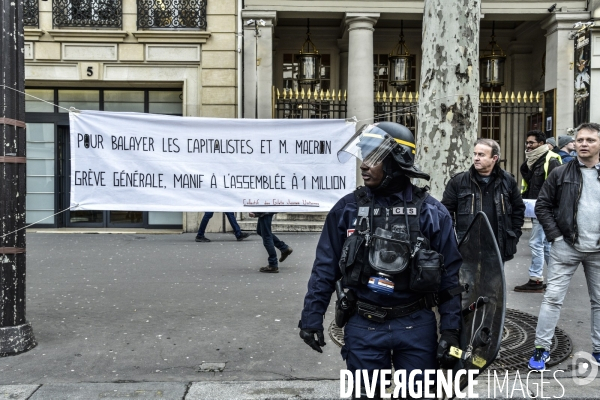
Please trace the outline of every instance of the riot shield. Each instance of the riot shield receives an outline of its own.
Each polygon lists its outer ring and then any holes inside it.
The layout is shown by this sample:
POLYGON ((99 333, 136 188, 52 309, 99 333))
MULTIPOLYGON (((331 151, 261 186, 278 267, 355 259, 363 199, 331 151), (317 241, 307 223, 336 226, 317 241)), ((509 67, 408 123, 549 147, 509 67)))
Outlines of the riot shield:
MULTIPOLYGON (((454 369, 455 374, 459 369, 476 370, 481 374, 495 359, 499 351, 503 333, 506 303, 505 282, 503 264, 499 249, 493 231, 487 218, 483 212, 478 212, 465 235, 459 244, 459 250, 463 258, 463 262, 460 272, 460 283, 468 289, 462 293, 462 314, 461 349, 452 354, 460 358, 454 369)), ((466 388, 467 380, 463 379, 460 386, 462 390, 466 388)))

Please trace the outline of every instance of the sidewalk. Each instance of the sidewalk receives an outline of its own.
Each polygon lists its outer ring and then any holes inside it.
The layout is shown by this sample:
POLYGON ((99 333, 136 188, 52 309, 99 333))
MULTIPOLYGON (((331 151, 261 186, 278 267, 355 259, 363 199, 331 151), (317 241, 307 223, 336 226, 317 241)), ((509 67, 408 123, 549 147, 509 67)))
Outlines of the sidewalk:
MULTIPOLYGON (((345 368, 338 347, 327 337, 323 355, 315 352, 299 340, 297 325, 319 234, 308 233, 278 234, 295 252, 280 266, 280 274, 261 274, 257 270, 266 264, 266 253, 259 238, 255 235, 239 243, 232 234, 210 234, 211 243, 194 243, 194 234, 162 235, 129 234, 111 235, 29 233, 28 237, 27 316, 33 327, 39 346, 26 353, 0 360, 0 399, 94 399, 98 398, 231 399, 316 399, 339 398, 339 370, 345 368)), ((572 338, 574 351, 591 351, 589 301, 582 271, 578 271, 571 284, 559 324, 572 338)), ((520 243, 518 257, 506 265, 508 307, 536 315, 543 295, 514 293, 511 288, 526 281, 529 258, 526 237, 520 243)), ((551 370, 566 370, 559 380, 565 388, 564 398, 600 397, 599 379, 586 386, 576 386, 570 376, 570 363, 569 359, 551 370)), ((550 390, 543 396, 561 395, 560 386, 549 374, 550 390)), ((333 316, 331 306, 324 323, 327 328, 333 316)), ((487 397, 487 385, 480 394, 487 397)))

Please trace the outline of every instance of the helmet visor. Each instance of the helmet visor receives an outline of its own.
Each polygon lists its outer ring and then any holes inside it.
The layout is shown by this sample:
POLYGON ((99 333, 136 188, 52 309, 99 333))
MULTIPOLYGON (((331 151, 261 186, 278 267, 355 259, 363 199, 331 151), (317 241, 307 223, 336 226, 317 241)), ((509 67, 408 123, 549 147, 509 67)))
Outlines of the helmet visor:
POLYGON ((365 125, 354 135, 350 139, 337 153, 338 159, 341 163, 347 162, 350 158, 355 157, 361 161, 369 168, 374 167, 381 163, 392 151, 398 145, 392 137, 384 131, 374 125, 365 125))

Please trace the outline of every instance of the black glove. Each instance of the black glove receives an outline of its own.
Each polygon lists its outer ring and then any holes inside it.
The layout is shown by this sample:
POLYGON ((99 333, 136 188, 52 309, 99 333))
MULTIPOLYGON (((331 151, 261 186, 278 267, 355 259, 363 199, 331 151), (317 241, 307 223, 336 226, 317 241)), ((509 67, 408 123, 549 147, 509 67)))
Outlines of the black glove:
POLYGON ((323 330, 313 329, 301 329, 299 334, 306 344, 319 353, 323 353, 321 347, 326 345, 324 338, 323 330), (315 340, 315 333, 317 337, 317 340, 315 340))
POLYGON ((453 346, 460 349, 459 340, 459 330, 455 329, 449 330, 442 330, 440 340, 438 345, 436 357, 439 363, 441 368, 446 369, 451 369, 454 365, 458 359, 454 357, 449 354, 450 347, 453 346))

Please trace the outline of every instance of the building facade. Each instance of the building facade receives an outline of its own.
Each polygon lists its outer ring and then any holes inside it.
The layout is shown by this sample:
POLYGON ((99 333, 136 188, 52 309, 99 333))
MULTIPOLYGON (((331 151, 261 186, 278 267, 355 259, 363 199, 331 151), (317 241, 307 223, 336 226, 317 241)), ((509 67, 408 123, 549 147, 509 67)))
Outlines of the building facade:
MULTIPOLYGON (((24 0, 27 146, 27 224, 41 221, 38 226, 59 227, 113 227, 180 228, 190 232, 198 228, 198 213, 139 212, 131 211, 68 211, 52 216, 69 207, 69 108, 93 110, 144 112, 188 116, 235 118, 238 114, 237 88, 238 38, 236 34, 238 21, 238 3, 234 0, 184 0, 177 2, 156 0, 24 0)), ((222 220, 214 217, 210 229, 221 230, 222 220)))
MULTIPOLYGON (((362 1, 356 0, 311 2, 287 0, 246 0, 241 14, 244 22, 244 118, 319 118, 356 117, 361 123, 388 119, 405 124, 416 132, 416 107, 420 82, 423 1, 362 1), (391 86, 388 82, 388 58, 398 44, 400 33, 413 60, 410 82, 402 86, 391 86), (297 74, 302 67, 298 55, 308 33, 320 56, 320 78, 317 82, 299 83, 297 74), (257 36, 255 21, 265 21, 257 36)), ((499 141, 503 148, 502 166, 516 175, 523 160, 525 135, 528 130, 540 129, 554 136, 565 134, 573 127, 575 63, 574 56, 574 23, 589 21, 600 12, 600 1, 572 0, 558 2, 555 6, 539 0, 515 1, 482 0, 481 9, 481 31, 478 45, 482 56, 486 54, 493 37, 506 56, 504 82, 501 86, 481 88, 479 134, 499 141)), ((591 120, 600 121, 600 86, 595 86, 600 72, 600 30, 591 29, 591 72, 591 120)))
MULTIPOLYGON (((69 139, 68 108, 173 114, 177 115, 234 118, 356 118, 362 122, 393 120, 409 126, 419 138, 416 117, 420 80, 423 1, 335 0, 312 1, 280 0, 183 0, 176 2, 161 0, 23 0, 25 11, 26 102, 28 171, 27 222, 52 227, 180 227, 189 232, 196 230, 202 213, 173 213, 114 211, 59 212, 69 207, 69 139), (389 85, 389 59, 401 37, 411 58, 409 80, 402 86, 389 85), (307 84, 298 78, 304 65, 297 58, 308 37, 320 56, 317 78, 307 84)), ((506 56, 503 86, 481 88, 479 134, 499 141, 503 149, 502 166, 516 175, 524 156, 524 136, 529 129, 541 129, 555 136, 566 134, 573 126, 575 74, 582 61, 574 59, 574 24, 600 17, 600 0, 565 0, 550 9, 547 0, 482 0, 479 46, 481 56, 489 49, 493 37, 506 56)), ((591 78, 589 87, 590 121, 600 121, 600 69, 600 27, 590 28, 590 60, 585 60, 591 78)), ((214 216, 207 230, 220 231, 230 229, 221 215, 214 216)))

